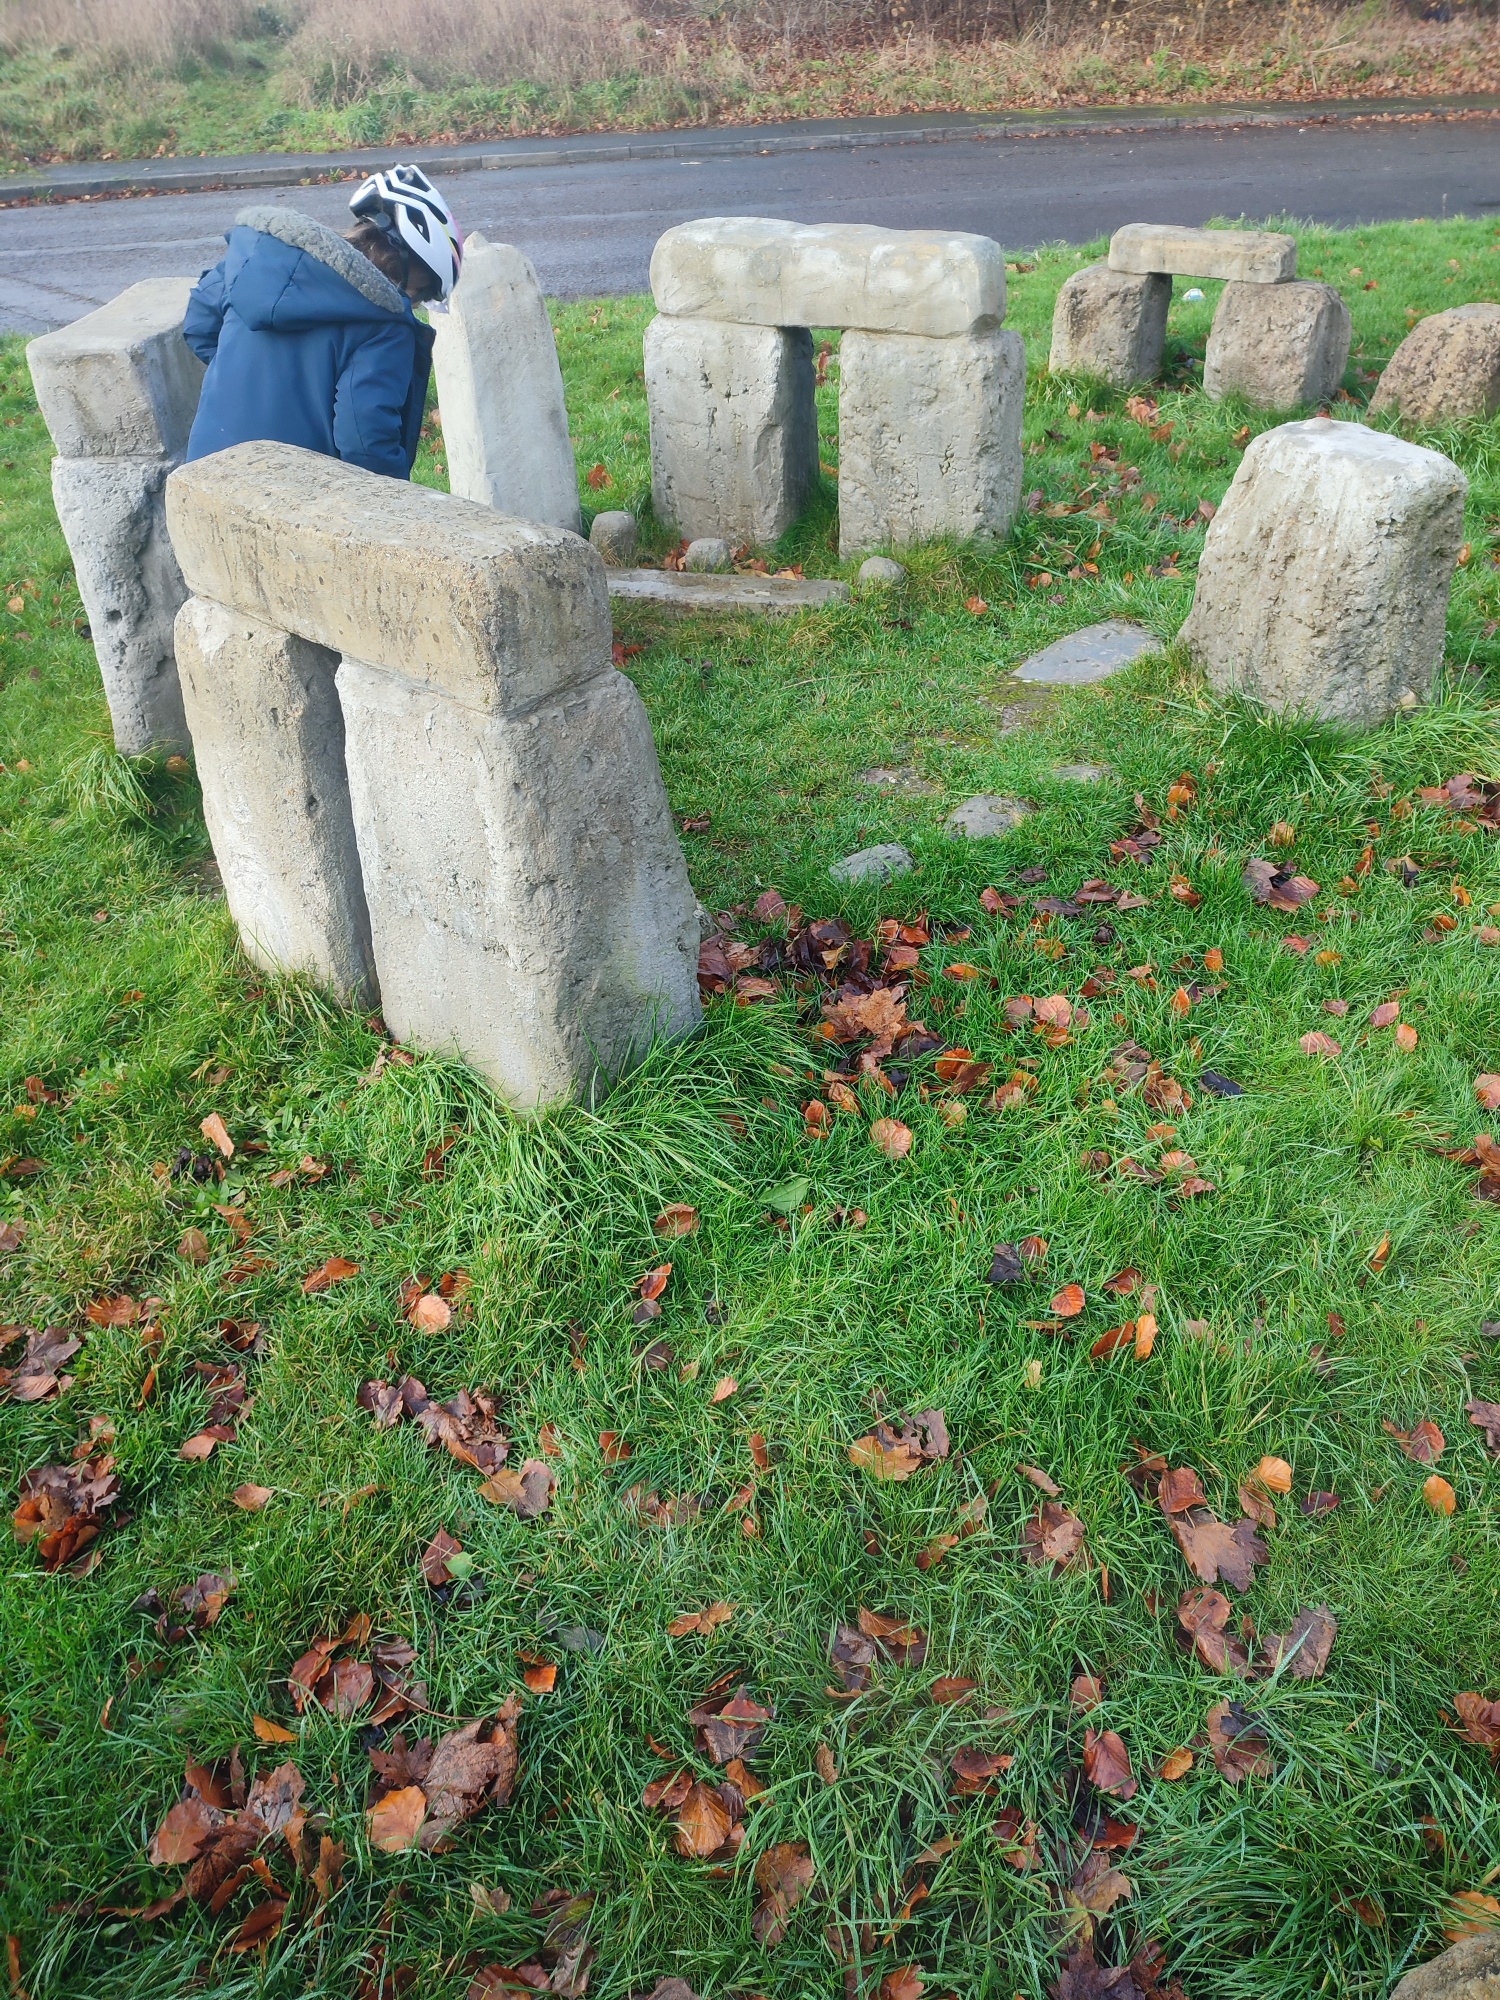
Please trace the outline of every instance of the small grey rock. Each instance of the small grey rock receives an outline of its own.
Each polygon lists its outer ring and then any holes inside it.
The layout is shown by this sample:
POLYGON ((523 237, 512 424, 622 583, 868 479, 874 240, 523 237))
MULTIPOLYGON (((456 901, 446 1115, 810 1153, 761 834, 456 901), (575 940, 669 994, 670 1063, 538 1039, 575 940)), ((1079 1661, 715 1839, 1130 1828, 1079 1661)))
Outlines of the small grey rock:
POLYGON ((691 541, 685 552, 685 569, 695 572, 725 572, 731 568, 733 551, 729 542, 718 537, 705 537, 691 541))
POLYGON ((888 843, 857 851, 834 864, 828 872, 835 882, 850 884, 871 881, 885 881, 910 871, 915 864, 911 853, 899 843, 888 843))
POLYGON ((624 567, 631 564, 636 553, 638 538, 638 524, 633 514, 622 510, 601 512, 593 519, 588 540, 608 565, 624 567))
POLYGON ((964 801, 949 814, 943 825, 950 836, 974 839, 1003 836, 1015 830, 1034 809, 1027 801, 996 795, 978 795, 964 801))
POLYGON ((1082 762, 1055 766, 1053 774, 1058 781, 1066 783, 1095 784, 1112 774, 1112 767, 1106 764, 1082 762))
POLYGON ((1465 1938, 1405 1975, 1395 1988, 1390 2000, 1500 2000, 1500 1929, 1491 1929, 1465 1938))
POLYGON ((907 572, 903 565, 889 557, 874 555, 862 562, 857 573, 857 581, 864 586, 887 587, 898 585, 906 580, 907 572))

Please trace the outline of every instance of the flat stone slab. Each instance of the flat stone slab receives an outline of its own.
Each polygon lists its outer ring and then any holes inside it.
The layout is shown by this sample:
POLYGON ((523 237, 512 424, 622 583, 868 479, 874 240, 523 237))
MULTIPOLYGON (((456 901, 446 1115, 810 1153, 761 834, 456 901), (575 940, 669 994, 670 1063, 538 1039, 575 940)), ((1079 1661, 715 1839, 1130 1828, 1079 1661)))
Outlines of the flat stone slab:
POLYGON ((1094 784, 1113 774, 1111 765, 1086 762, 1055 765, 1052 776, 1060 782, 1069 783, 1094 784))
POLYGON ((1026 801, 998 795, 978 795, 964 801, 949 814, 943 824, 950 837, 977 839, 1003 836, 1015 830, 1035 809, 1026 801))
POLYGON ((858 781, 864 785, 885 792, 903 793, 912 796, 933 796, 940 788, 927 779, 913 766, 890 767, 876 766, 860 772, 858 781))
POLYGON ((911 853, 900 843, 887 843, 860 850, 844 858, 830 867, 829 874, 834 881, 849 884, 871 881, 882 882, 911 871, 915 864, 911 853))
POLYGON ((781 578, 770 576, 679 572, 638 568, 607 571, 609 598, 654 603, 685 611, 750 610, 774 615, 819 609, 850 601, 850 586, 838 580, 781 578))
POLYGON ((1238 230, 1213 230, 1138 222, 1118 229, 1111 239, 1108 261, 1110 270, 1139 275, 1159 273, 1246 282, 1277 283, 1296 277, 1297 245, 1295 237, 1277 232, 1238 230))
POLYGON ((1026 660, 1014 673, 1018 681, 1047 685, 1070 686, 1088 685, 1108 677, 1145 654, 1161 650, 1164 642, 1148 629, 1127 621, 1106 620, 1071 633, 1026 660))

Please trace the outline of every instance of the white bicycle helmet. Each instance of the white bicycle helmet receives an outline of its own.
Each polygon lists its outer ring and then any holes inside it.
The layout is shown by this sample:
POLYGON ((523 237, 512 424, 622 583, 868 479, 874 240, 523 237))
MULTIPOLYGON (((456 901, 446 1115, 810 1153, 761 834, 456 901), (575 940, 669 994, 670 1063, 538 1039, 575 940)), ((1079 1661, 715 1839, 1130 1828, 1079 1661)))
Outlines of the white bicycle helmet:
POLYGON ((415 256, 436 276, 444 301, 450 296, 461 267, 463 237, 447 204, 419 167, 399 164, 369 176, 351 198, 350 209, 358 219, 372 223, 408 253, 415 256))

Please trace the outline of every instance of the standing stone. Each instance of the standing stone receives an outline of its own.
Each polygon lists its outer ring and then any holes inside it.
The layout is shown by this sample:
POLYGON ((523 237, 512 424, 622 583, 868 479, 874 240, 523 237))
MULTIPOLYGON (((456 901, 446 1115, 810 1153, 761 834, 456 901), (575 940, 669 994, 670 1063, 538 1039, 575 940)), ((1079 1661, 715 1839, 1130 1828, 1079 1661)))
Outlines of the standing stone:
POLYGON ((606 564, 613 566, 629 566, 634 559, 638 542, 638 524, 634 514, 623 510, 608 510, 595 516, 590 528, 589 540, 606 564))
POLYGON ((345 656, 335 677, 345 722, 350 799, 384 1015, 397 1036, 464 1056, 519 1110, 590 1092, 658 1034, 682 1033, 698 1022, 696 907, 638 693, 613 667, 605 566, 581 538, 279 444, 244 444, 179 469, 168 482, 168 517, 177 553, 193 590, 345 656))
POLYGON ((1462 537, 1466 479, 1457 466, 1439 454, 1356 424, 1319 418, 1271 429, 1253 440, 1205 537, 1194 600, 1180 637, 1217 691, 1242 693, 1275 709, 1304 709, 1326 720, 1357 726, 1381 723, 1410 695, 1425 697, 1442 656, 1451 579, 1462 537))
POLYGON ((1073 274, 1060 289, 1054 310, 1049 368, 1052 373, 1080 373, 1096 377, 1119 389, 1154 380, 1160 371, 1172 292, 1171 278, 1161 274, 1136 275, 1112 270, 1107 263, 1096 263, 1073 274))
POLYGON ((1297 240, 1290 235, 1274 232, 1242 230, 1214 230, 1139 222, 1121 227, 1112 237, 1107 259, 1112 270, 1137 274, 1160 273, 1266 284, 1280 283, 1296 277, 1297 240))
POLYGON ((1488 418, 1500 411, 1500 303, 1472 303, 1432 314, 1418 323, 1397 348, 1383 372, 1369 405, 1371 415, 1392 409, 1409 421, 1426 424, 1488 418))
POLYGON ((477 232, 466 239, 462 273, 445 314, 435 315, 433 359, 451 492, 517 517, 580 532, 581 522, 575 455, 569 436, 562 377, 550 320, 533 265, 515 246, 490 242, 477 232))
POLYGON ((138 755, 154 749, 185 750, 190 743, 174 650, 174 618, 187 592, 167 532, 163 495, 171 461, 163 458, 57 458, 52 465, 53 502, 70 552, 110 712, 116 749, 123 755, 138 755))
POLYGON ((202 598, 190 598, 177 616, 177 656, 209 832, 229 906, 249 957, 269 971, 305 971, 347 1003, 373 1004, 378 1001, 368 915, 349 801, 343 718, 335 685, 337 654, 202 598))
POLYGON ((182 455, 195 413, 204 370, 181 336, 190 283, 184 278, 137 283, 104 307, 28 344, 27 354, 38 401, 59 455, 53 462, 53 496, 89 621, 112 720, 116 749, 126 755, 188 746, 173 647, 173 620, 187 592, 166 535, 163 507, 165 477, 182 455))
POLYGON ((1002 319, 1006 301, 1005 259, 999 245, 988 237, 962 232, 890 230, 870 225, 796 223, 763 218, 733 217, 692 220, 665 232, 654 247, 649 274, 659 313, 769 327, 841 327, 945 337, 1002 319))
POLYGON ((707 319, 680 319, 661 315, 647 326, 644 341, 644 371, 650 415, 653 498, 658 519, 689 540, 707 537, 760 544, 773 543, 798 517, 819 471, 812 340, 806 326, 750 327, 707 319))
POLYGON ((1257 407, 1278 410, 1325 402, 1339 390, 1347 364, 1352 332, 1351 314, 1339 292, 1329 284, 1291 280, 1283 284, 1229 283, 1224 286, 1206 346, 1203 391, 1214 400, 1236 392, 1257 407))
POLYGON ((841 557, 941 536, 963 539, 1004 536, 1019 506, 1023 471, 1021 436, 1025 380, 1025 345, 1017 332, 996 327, 943 340, 908 334, 848 332, 841 345, 839 516, 841 557))

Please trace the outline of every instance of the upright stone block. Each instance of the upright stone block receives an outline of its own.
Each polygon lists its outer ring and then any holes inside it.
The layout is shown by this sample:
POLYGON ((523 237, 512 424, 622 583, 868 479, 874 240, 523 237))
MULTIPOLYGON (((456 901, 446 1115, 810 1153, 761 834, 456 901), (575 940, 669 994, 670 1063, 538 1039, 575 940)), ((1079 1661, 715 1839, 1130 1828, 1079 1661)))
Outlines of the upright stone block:
POLYGON ((122 755, 187 749, 188 734, 174 653, 173 620, 187 592, 167 532, 163 497, 170 461, 146 458, 57 458, 51 467, 54 504, 72 559, 111 715, 115 745, 122 755))
POLYGON ((631 682, 612 668, 516 716, 484 715, 398 675, 345 659, 339 669, 356 831, 368 889, 384 1016, 398 1038, 464 1056, 523 1111, 588 1090, 597 1076, 616 1074, 653 1036, 681 1034, 698 1023, 696 903, 676 840, 644 707, 631 682))
POLYGON ((1369 406, 1371 415, 1393 410, 1408 421, 1427 424, 1449 421, 1482 420, 1500 412, 1500 303, 1471 303, 1430 315, 1418 323, 1399 345, 1382 374, 1369 406))
POLYGON ((1441 455, 1355 424, 1320 418, 1278 427, 1253 440, 1206 535, 1192 608, 1179 636, 1217 691, 1241 693, 1276 709, 1304 709, 1330 721, 1359 726, 1381 723, 1410 695, 1425 697, 1441 659, 1451 578, 1462 539, 1466 480, 1460 469, 1441 455))
POLYGON ((1074 273, 1061 288, 1055 305, 1049 366, 1052 373, 1079 373, 1097 377, 1118 389, 1154 380, 1160 371, 1172 291, 1171 278, 1161 274, 1136 275, 1115 271, 1101 262, 1074 273))
POLYGON ((1140 275, 1159 273, 1265 284, 1281 283, 1296 276, 1297 239, 1284 233, 1243 230, 1211 230, 1162 224, 1141 223, 1127 225, 1113 233, 1107 261, 1113 270, 1140 275))
POLYGON ((1206 346, 1203 385, 1206 394, 1215 400, 1236 392, 1258 407, 1281 410, 1328 401, 1340 387, 1347 364, 1352 332, 1350 313, 1340 293, 1330 284, 1291 280, 1281 284, 1228 283, 1223 289, 1206 346))
POLYGON ((569 433, 562 378, 550 321, 534 268, 522 252, 508 244, 492 243, 476 232, 466 239, 462 275, 445 314, 435 316, 434 364, 451 492, 517 517, 577 532, 581 526, 576 464, 569 433))
POLYGON ((186 447, 205 368, 187 346, 180 333, 192 281, 172 278, 139 282, 98 310, 28 343, 27 356, 39 405, 59 455, 69 458, 176 458, 186 447))
POLYGON ((746 326, 706 319, 678 319, 662 315, 647 325, 644 342, 644 371, 650 417, 653 497, 657 517, 688 539, 715 537, 764 544, 775 541, 800 514, 819 469, 812 338, 805 325, 746 326))
POLYGON ((899 334, 848 332, 841 343, 839 520, 841 556, 845 558, 884 544, 902 545, 939 535, 963 539, 1005 535, 1019 505, 1023 471, 1021 439, 1025 376, 1024 343, 1016 332, 993 327, 978 334, 941 339, 899 334))
POLYGON ((192 597, 177 616, 177 658, 202 790, 204 813, 229 905, 248 955, 268 971, 305 970, 344 1001, 370 1005, 378 1000, 368 915, 349 801, 343 717, 335 685, 337 654, 223 606, 192 597))
POLYGON ((763 327, 838 327, 948 337, 1003 318, 1007 293, 1003 252, 991 238, 965 232, 902 231, 852 224, 807 225, 764 218, 731 217, 693 220, 666 231, 656 244, 651 261, 651 283, 658 311, 676 318, 696 317, 763 327))

